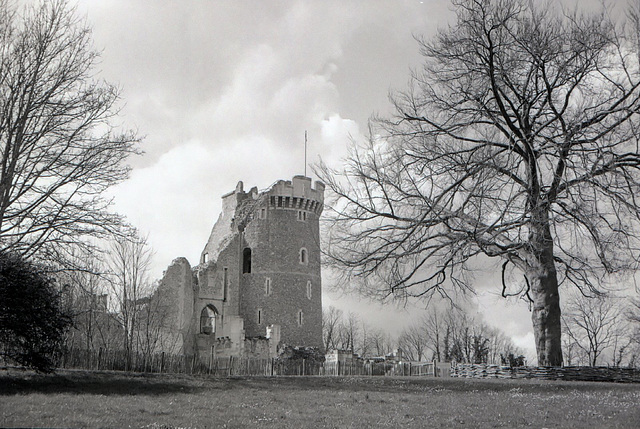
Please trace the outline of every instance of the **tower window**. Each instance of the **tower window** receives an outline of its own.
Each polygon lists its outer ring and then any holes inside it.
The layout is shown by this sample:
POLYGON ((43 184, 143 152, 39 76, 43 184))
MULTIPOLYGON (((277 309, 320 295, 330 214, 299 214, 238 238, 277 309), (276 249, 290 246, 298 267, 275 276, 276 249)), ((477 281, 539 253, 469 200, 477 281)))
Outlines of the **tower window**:
POLYGON ((257 324, 260 325, 262 324, 262 309, 258 309, 257 312, 257 324))
POLYGON ((298 212, 298 221, 306 221, 307 219, 307 215, 306 211, 300 210, 298 212))
POLYGON ((298 325, 301 326, 303 325, 303 312, 304 311, 300 310, 298 312, 298 325))
POLYGON ((208 253, 204 253, 202 257, 202 263, 205 264, 209 261, 208 253))
POLYGON ((216 317, 218 313, 214 306, 208 305, 201 311, 200 326, 200 332, 203 334, 210 335, 214 333, 216 329, 216 317))
POLYGON ((229 282, 228 281, 228 267, 224 267, 223 270, 223 300, 226 301, 227 299, 229 282))
POLYGON ((265 294, 266 296, 270 296, 272 292, 271 284, 271 280, 270 278, 266 278, 265 281, 265 294))
POLYGON ((300 264, 307 264, 308 262, 308 256, 306 248, 301 248, 299 254, 299 260, 300 264))
POLYGON ((265 208, 260 208, 259 213, 258 212, 259 219, 266 219, 267 215, 267 209, 265 208))
POLYGON ((311 281, 307 281, 306 292, 307 294, 307 298, 310 300, 312 297, 312 285, 311 281))
POLYGON ((243 251, 243 273, 251 273, 251 263, 252 253, 250 248, 245 248, 243 251))

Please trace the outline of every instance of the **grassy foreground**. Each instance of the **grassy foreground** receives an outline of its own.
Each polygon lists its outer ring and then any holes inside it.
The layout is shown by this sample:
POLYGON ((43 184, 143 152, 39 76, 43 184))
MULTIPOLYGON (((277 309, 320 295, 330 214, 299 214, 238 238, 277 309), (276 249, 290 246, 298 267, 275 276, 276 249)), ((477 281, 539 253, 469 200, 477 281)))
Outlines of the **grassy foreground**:
POLYGON ((540 428, 563 427, 613 427, 640 428, 640 385, 602 383, 517 380, 484 380, 429 378, 393 378, 301 377, 220 379, 180 375, 127 374, 112 372, 62 371, 54 375, 42 375, 14 370, 0 370, 0 426, 7 427, 218 428, 265 427, 302 428, 306 427, 331 428, 401 427, 406 428, 439 427, 517 427, 528 426, 540 428))

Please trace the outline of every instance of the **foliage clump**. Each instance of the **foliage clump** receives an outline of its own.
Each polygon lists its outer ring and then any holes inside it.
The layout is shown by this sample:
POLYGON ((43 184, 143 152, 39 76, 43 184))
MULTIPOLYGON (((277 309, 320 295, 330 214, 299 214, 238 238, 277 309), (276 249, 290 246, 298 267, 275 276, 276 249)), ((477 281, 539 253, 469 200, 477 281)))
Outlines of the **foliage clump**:
POLYGON ((325 355, 319 348, 313 347, 304 347, 284 345, 279 348, 277 360, 285 362, 288 361, 299 361, 304 360, 308 362, 321 363, 325 361, 325 355))
POLYGON ((0 253, 0 357, 5 361, 32 368, 45 373, 52 372, 55 367, 56 355, 60 352, 66 331, 72 320, 65 311, 61 294, 56 287, 55 280, 39 266, 30 263, 17 256, 6 253, 0 253))

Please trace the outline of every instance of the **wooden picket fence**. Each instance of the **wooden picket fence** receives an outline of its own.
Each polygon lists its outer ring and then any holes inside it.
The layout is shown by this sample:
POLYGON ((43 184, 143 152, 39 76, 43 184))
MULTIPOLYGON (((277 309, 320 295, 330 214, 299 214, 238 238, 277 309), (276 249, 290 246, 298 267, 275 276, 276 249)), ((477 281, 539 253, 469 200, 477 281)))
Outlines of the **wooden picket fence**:
POLYGON ((195 355, 175 355, 167 353, 157 353, 151 354, 133 353, 128 359, 126 352, 119 350, 108 350, 100 348, 99 350, 87 350, 71 349, 59 357, 58 367, 65 369, 79 369, 160 373, 205 374, 216 376, 376 376, 435 376, 434 362, 408 363, 378 362, 336 362, 330 363, 304 359, 292 360, 283 360, 275 358, 267 358, 211 357, 205 362, 200 361, 195 355))
MULTIPOLYGON (((152 354, 134 353, 128 358, 123 350, 108 350, 100 348, 99 350, 72 349, 59 356, 57 367, 67 369, 80 369, 122 371, 157 373, 204 374, 223 377, 238 376, 426 376, 435 377, 439 370, 434 362, 371 362, 356 360, 352 361, 320 362, 305 359, 291 360, 227 357, 216 358, 211 356, 205 363, 201 361, 194 355, 177 355, 166 353, 156 353, 152 354)), ((488 364, 458 364, 450 367, 451 377, 476 378, 531 379, 620 382, 627 383, 640 383, 640 369, 611 367, 512 367, 488 364)))
POLYGON ((320 375, 347 376, 435 376, 434 367, 434 362, 361 362, 357 361, 351 362, 324 362, 320 375))

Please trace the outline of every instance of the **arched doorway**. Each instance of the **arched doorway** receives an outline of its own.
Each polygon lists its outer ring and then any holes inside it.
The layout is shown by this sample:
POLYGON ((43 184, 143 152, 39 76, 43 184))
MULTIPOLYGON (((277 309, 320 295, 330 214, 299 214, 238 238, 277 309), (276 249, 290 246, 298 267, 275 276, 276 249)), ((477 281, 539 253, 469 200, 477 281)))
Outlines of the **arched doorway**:
POLYGON ((216 319, 218 312, 216 308, 212 305, 208 305, 202 309, 200 320, 200 333, 208 335, 214 334, 216 330, 216 319))

